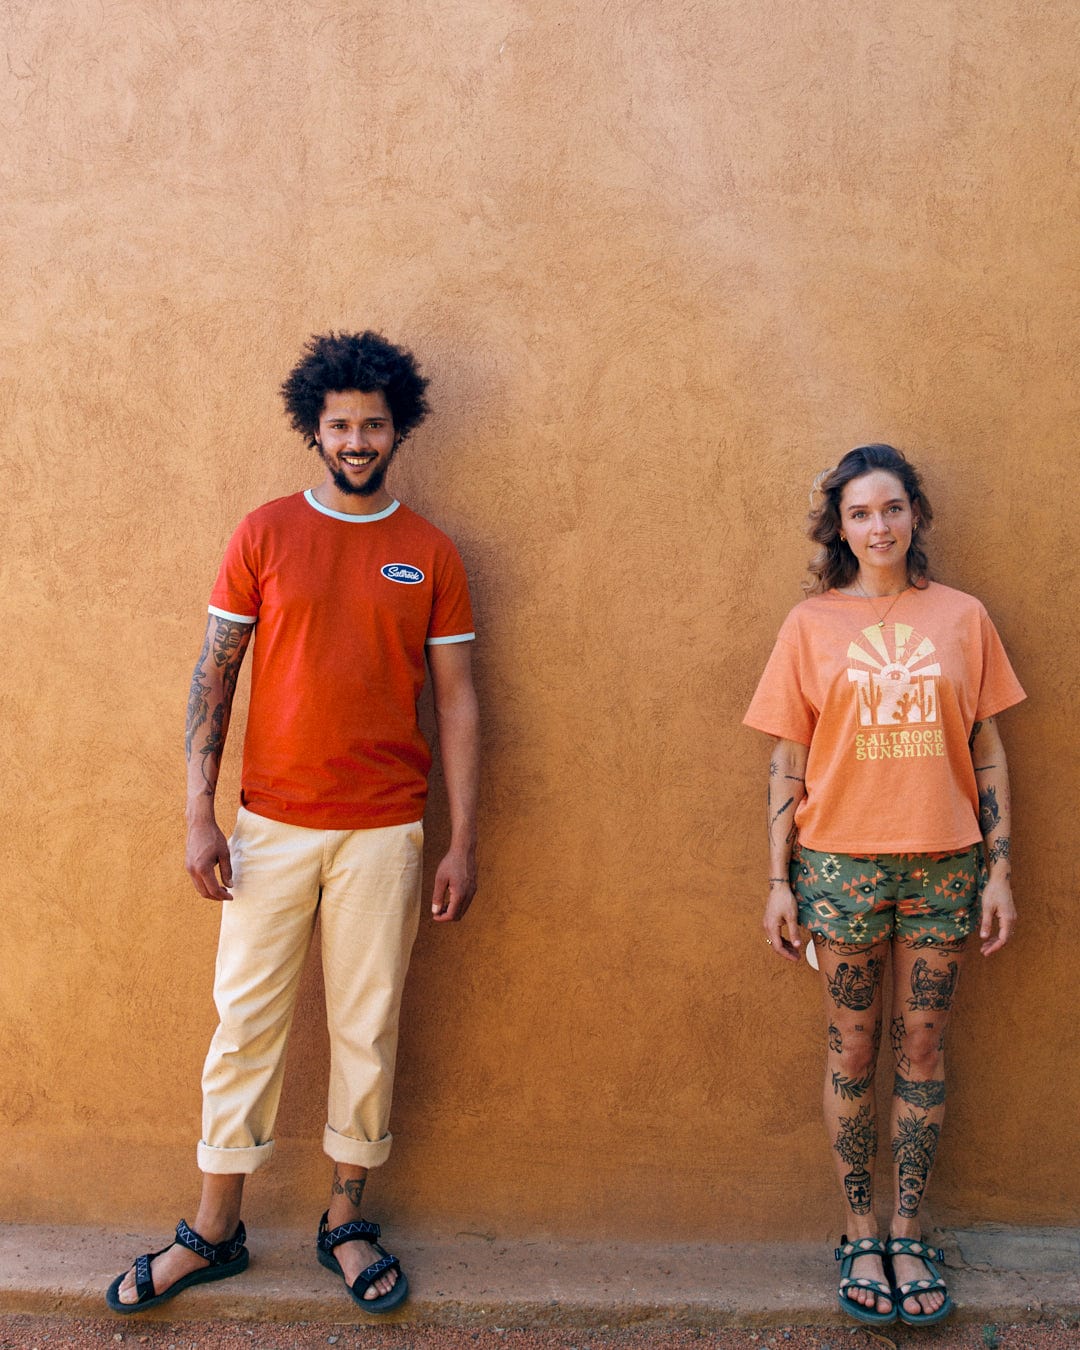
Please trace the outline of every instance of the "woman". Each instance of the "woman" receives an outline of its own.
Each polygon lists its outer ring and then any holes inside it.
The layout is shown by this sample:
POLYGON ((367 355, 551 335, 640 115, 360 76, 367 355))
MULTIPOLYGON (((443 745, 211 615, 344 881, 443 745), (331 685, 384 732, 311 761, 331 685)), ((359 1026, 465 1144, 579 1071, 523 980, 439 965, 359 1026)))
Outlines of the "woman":
POLYGON ((925 1325, 942 1320, 954 1307, 936 1264, 942 1254, 922 1244, 919 1211, 942 1127, 945 1099, 944 1037, 968 940, 978 928, 983 956, 995 952, 1010 938, 1016 920, 1010 885, 1010 812, 1007 766, 995 716, 1025 698, 991 622, 978 600, 930 580, 922 542, 933 515, 915 468, 891 446, 867 445, 851 451, 817 481, 808 530, 821 549, 811 564, 809 595, 786 620, 744 721, 778 739, 768 769, 769 897, 763 921, 768 943, 782 960, 800 960, 799 922, 811 932, 820 961, 828 1032, 824 1111, 846 1213, 838 1296, 842 1309, 862 1322, 925 1325), (887 964, 893 972, 889 1035, 895 1066, 889 1137, 894 1163, 895 1199, 887 1242, 880 1241, 872 1201, 877 1141, 875 1071, 882 1030, 883 978, 887 964))

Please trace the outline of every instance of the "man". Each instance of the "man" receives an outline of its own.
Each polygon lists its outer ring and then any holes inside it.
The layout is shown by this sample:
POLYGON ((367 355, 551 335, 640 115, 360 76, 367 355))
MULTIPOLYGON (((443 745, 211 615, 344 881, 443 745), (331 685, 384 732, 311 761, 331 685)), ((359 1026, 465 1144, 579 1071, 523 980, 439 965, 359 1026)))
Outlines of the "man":
POLYGON ((239 1274, 249 1261, 240 1214, 244 1178, 270 1159, 287 1037, 304 960, 318 913, 331 1047, 330 1086, 324 1149, 333 1161, 332 1194, 318 1233, 318 1261, 342 1276, 353 1298, 370 1312, 385 1312, 402 1302, 409 1286, 397 1260, 379 1247, 379 1227, 363 1220, 361 1203, 368 1169, 384 1162, 392 1145, 388 1122, 402 985, 418 923, 424 810, 430 754, 417 722, 416 703, 429 668, 451 821, 450 848, 436 871, 431 906, 437 923, 461 920, 474 896, 479 715, 471 675, 472 618, 464 570, 450 539, 389 495, 384 479, 399 445, 427 414, 426 385, 410 353, 366 332, 315 337, 281 389, 293 425, 319 454, 326 472, 316 488, 271 502, 244 518, 230 542, 212 593, 206 637, 193 677, 187 719, 188 795, 187 869, 200 895, 223 903, 214 997, 220 1018, 203 1073, 202 1194, 194 1228, 181 1221, 174 1244, 140 1259, 111 1285, 106 1300, 118 1312, 142 1312, 193 1284, 239 1274), (228 842, 215 821, 215 792, 239 671, 253 633, 255 640, 239 814, 228 842))

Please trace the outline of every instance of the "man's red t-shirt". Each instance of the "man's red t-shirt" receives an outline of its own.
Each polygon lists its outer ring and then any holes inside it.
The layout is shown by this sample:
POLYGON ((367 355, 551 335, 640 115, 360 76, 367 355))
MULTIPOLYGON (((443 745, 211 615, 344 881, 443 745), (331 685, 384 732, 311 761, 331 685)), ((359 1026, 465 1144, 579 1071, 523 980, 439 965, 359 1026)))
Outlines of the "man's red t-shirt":
POLYGON ((464 569, 454 545, 442 532, 398 502, 374 516, 351 516, 329 510, 309 492, 274 500, 245 517, 230 540, 211 596, 210 613, 255 625, 251 695, 244 747, 241 800, 248 809, 271 819, 312 828, 350 829, 410 823, 423 816, 431 755, 417 722, 416 704, 425 680, 425 646, 473 639, 473 620, 464 569))

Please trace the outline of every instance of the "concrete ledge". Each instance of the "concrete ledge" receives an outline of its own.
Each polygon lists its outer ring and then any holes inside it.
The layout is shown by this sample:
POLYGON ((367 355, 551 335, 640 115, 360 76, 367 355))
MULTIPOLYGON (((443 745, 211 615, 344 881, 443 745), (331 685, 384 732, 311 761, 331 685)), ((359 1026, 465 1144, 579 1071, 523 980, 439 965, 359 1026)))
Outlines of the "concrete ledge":
MULTIPOLYGON (((830 1250, 803 1244, 633 1244, 486 1239, 468 1233, 421 1241, 391 1239, 410 1278, 412 1297, 400 1312, 376 1319, 367 1317, 350 1301, 341 1285, 315 1262, 313 1235, 290 1230, 260 1230, 251 1237, 251 1268, 241 1277, 192 1289, 134 1320, 107 1312, 102 1291, 139 1253, 164 1246, 164 1236, 85 1228, 0 1225, 0 1312, 92 1317, 115 1316, 117 1323, 222 1319, 242 1321, 310 1321, 336 1324, 390 1322, 453 1326, 598 1327, 671 1322, 694 1327, 836 1324, 844 1319, 835 1304, 836 1267, 830 1250)), ((1004 1323, 1080 1317, 1080 1230, 983 1229, 939 1233, 960 1320, 1004 1323)))

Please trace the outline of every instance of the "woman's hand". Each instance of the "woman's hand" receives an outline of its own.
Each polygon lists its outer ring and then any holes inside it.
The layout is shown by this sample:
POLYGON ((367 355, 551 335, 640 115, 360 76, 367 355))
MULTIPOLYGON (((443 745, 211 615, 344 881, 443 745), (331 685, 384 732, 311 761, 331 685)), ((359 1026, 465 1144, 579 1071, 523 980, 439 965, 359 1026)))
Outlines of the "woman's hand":
POLYGON ((1015 927, 1017 912, 1012 897, 1010 880, 1007 875, 992 875, 988 879, 982 894, 982 918, 980 927, 981 951, 985 957, 1001 949, 1011 937, 1015 927))
POLYGON ((780 738, 775 744, 770 762, 767 795, 767 818, 769 849, 769 896, 763 921, 767 941, 776 954, 790 961, 799 961, 802 943, 797 928, 798 917, 796 901, 787 878, 793 848, 797 837, 795 815, 806 794, 805 775, 809 747, 780 738))
POLYGON ((1016 921, 1016 911, 1011 892, 1011 809, 1007 761, 996 719, 992 717, 974 724, 970 740, 972 759, 979 795, 979 820, 984 842, 984 858, 988 874, 982 896, 981 951, 985 957, 999 950, 1011 937, 1016 921))
POLYGON ((800 959, 802 943, 798 933, 797 904, 789 883, 775 881, 770 883, 770 892, 765 911, 763 923, 767 941, 777 955, 788 961, 796 962, 800 959), (789 936, 784 936, 785 926, 789 936))

